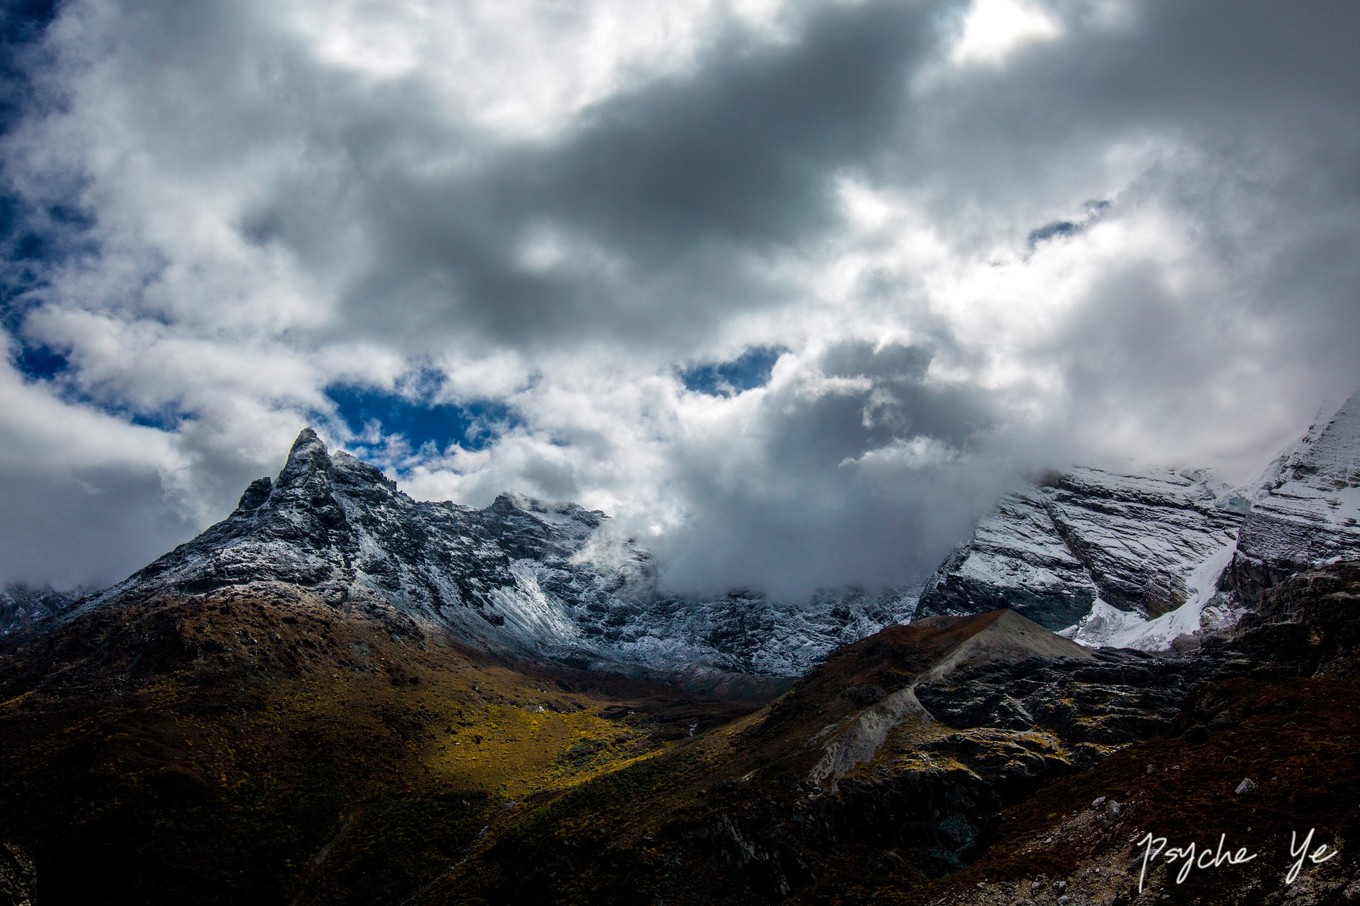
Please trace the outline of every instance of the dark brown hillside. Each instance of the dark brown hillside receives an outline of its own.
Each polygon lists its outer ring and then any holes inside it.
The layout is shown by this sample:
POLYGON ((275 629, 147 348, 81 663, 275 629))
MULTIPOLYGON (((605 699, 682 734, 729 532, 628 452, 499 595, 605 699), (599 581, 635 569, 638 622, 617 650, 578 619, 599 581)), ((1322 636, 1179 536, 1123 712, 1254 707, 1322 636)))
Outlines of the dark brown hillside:
MULTIPOLYGON (((1293 826, 1346 853, 1357 833, 1352 787, 1360 774, 1355 643, 1360 637, 1360 566, 1342 564, 1278 585, 1235 635, 1182 656, 1082 649, 1009 612, 925 619, 843 648, 764 709, 656 683, 481 652, 360 596, 338 603, 288 585, 124 598, 0 650, 0 840, 33 860, 43 905, 70 903, 909 903, 1134 903, 1136 839, 1150 829, 1176 843, 1240 839, 1238 845, 1277 854, 1293 826)), ((1165 865, 1148 873, 1167 902, 1278 902, 1280 859, 1263 857, 1248 867, 1169 882, 1165 865)), ((1295 903, 1347 902, 1357 888, 1352 861, 1338 857, 1289 887, 1295 903)), ((759 684, 735 685, 748 702, 759 684)))
POLYGON ((193 596, 164 595, 98 609, 40 637, 8 643, 0 659, 0 838, 32 854, 42 903, 396 903, 456 863, 482 831, 525 802, 654 755, 696 723, 712 727, 749 709, 642 680, 513 662, 467 648, 380 607, 334 606, 297 589, 280 588, 274 598, 228 590, 193 596))
POLYGON ((1071 903, 1360 903, 1360 863, 1355 854, 1360 835, 1360 673, 1355 644, 1360 638, 1360 563, 1351 562, 1301 574, 1266 592, 1261 609, 1246 620, 1234 644, 1255 657, 1253 675, 1209 683, 1192 695, 1169 732, 1121 751, 1089 772, 1058 782, 1004 814, 998 843, 967 870, 917 891, 888 877, 856 885, 845 901, 942 904, 1052 903, 1065 894, 1071 903), (1148 833, 1167 838, 1167 847, 1217 847, 1221 835, 1230 851, 1244 848, 1259 857, 1244 864, 1190 871, 1182 884, 1175 880, 1183 862, 1150 861, 1141 897, 1137 888, 1145 848, 1136 844, 1148 833), (1291 839, 1299 841, 1313 829, 1314 845, 1325 844, 1338 855, 1321 864, 1305 863, 1292 884, 1285 882, 1296 858, 1290 855, 1291 839))
POLYGON ((1166 727, 1194 679, 1193 667, 1129 653, 1093 655, 1009 612, 965 618, 935 618, 885 631, 839 651, 766 710, 534 806, 516 823, 495 827, 467 862, 421 897, 423 903, 773 903, 835 889, 842 871, 873 874, 889 871, 913 885, 956 870, 981 852, 1001 810, 1030 796, 1049 778, 1072 774, 1136 739, 1166 727), (957 704, 947 721, 921 704, 924 699, 957 704), (1137 697, 1139 713, 1134 720, 1125 704, 1137 697))

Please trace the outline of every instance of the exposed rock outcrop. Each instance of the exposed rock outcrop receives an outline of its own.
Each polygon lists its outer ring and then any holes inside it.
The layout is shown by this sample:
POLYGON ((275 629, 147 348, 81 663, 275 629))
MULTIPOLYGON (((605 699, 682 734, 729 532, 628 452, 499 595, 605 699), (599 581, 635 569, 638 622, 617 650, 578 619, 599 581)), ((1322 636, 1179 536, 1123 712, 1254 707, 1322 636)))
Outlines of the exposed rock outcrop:
POLYGON ((0 842, 0 906, 33 906, 36 900, 36 870, 31 859, 25 851, 11 844, 0 842))
MULTIPOLYGON (((899 902, 935 906, 997 906, 1021 902, 1113 903, 1140 902, 1235 903, 1257 906, 1285 903, 1313 906, 1360 902, 1360 872, 1348 854, 1360 831, 1352 788, 1360 762, 1360 742, 1352 731, 1360 717, 1360 562, 1349 561, 1298 574, 1273 585, 1231 635, 1205 647, 1250 665, 1194 687, 1165 734, 1153 735, 1103 761, 1089 771, 1059 781, 1003 815, 995 845, 967 870, 910 891, 899 902), (1186 870, 1187 855, 1167 859, 1167 851, 1192 846, 1211 855, 1186 870), (1320 861, 1298 860, 1304 838, 1311 854, 1319 844, 1338 856, 1320 861), (1222 850, 1255 854, 1249 862, 1212 861, 1222 850), (1148 835, 1162 851, 1148 858, 1148 835), (1117 814, 1107 811, 1111 800, 1121 803, 1117 814)), ((847 903, 869 903, 894 884, 880 877, 841 899, 847 903)))
POLYGON ((58 591, 49 586, 36 587, 17 583, 0 588, 0 636, 23 630, 60 614, 83 596, 84 590, 58 591))

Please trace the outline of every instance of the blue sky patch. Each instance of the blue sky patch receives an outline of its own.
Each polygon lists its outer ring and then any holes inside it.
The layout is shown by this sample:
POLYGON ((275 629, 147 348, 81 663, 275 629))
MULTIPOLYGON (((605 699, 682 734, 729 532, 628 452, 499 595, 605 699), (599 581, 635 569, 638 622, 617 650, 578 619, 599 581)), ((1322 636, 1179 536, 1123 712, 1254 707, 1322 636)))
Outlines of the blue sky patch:
POLYGON ((1056 221, 1033 230, 1028 234, 1027 245, 1031 250, 1041 243, 1055 238, 1071 236, 1081 231, 1082 225, 1069 221, 1056 221))
POLYGON ((726 362, 695 365, 680 371, 680 377, 687 390, 713 396, 729 397, 762 386, 769 382, 775 364, 786 348, 774 346, 756 346, 747 348, 739 357, 726 362))
POLYGON ((15 342, 10 361, 26 382, 49 384, 49 392, 66 404, 88 408, 137 426, 170 432, 177 431, 190 414, 173 406, 166 406, 156 409, 141 409, 118 405, 91 395, 82 390, 77 382, 65 378, 72 367, 68 357, 59 350, 43 345, 31 345, 21 342, 15 342))
POLYGON ((26 69, 25 49, 42 37, 43 32, 56 16, 57 0, 6 0, 0 7, 0 133, 6 132, 17 117, 32 92, 31 76, 26 69))
POLYGON ((56 0, 7 0, 6 6, 0 9, 0 41, 7 43, 23 43, 29 40, 49 24, 56 14, 57 4, 56 0))
POLYGON ((1039 244, 1050 240, 1069 237, 1081 232, 1101 217, 1105 211, 1111 207, 1111 201, 1103 200, 1088 200, 1083 206, 1083 217, 1079 220, 1067 221, 1069 220, 1054 221, 1030 231, 1027 238, 1027 247, 1032 253, 1039 244))
POLYGON ((66 371, 70 366, 67 356, 47 346, 32 346, 20 345, 13 361, 14 365, 27 381, 48 381, 66 371))
POLYGON ((429 443, 441 451, 455 442, 467 450, 479 450, 489 446, 505 429, 519 423, 514 411, 504 404, 488 400, 471 402, 465 405, 433 404, 386 391, 349 385, 332 385, 325 390, 346 425, 356 434, 360 434, 370 422, 378 421, 384 434, 401 434, 415 450, 429 443))
POLYGON ((187 415, 172 408, 168 408, 152 412, 134 412, 123 415, 132 425, 168 432, 174 432, 179 430, 183 421, 187 419, 187 415))

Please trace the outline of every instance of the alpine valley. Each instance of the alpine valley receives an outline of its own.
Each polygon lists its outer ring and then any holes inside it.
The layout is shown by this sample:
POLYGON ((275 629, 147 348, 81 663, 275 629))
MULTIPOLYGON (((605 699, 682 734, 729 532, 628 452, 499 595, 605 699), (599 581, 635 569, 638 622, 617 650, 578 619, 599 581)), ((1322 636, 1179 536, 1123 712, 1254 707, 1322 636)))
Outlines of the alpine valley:
POLYGON ((301 431, 280 474, 251 483, 230 516, 113 587, 92 593, 9 587, 0 597, 0 904, 191 903, 313 904, 1318 903, 1360 902, 1360 819, 1353 792, 1360 768, 1360 393, 1245 486, 1231 486, 1203 469, 1123 474, 1086 467, 1044 474, 1007 494, 921 587, 825 590, 808 601, 777 601, 752 588, 697 600, 666 592, 656 560, 597 511, 505 493, 486 509, 412 500, 379 470, 301 431), (1260 857, 1185 871, 1171 853, 1221 842, 1260 857), (1295 873, 1292 835, 1312 833, 1309 854, 1295 873))

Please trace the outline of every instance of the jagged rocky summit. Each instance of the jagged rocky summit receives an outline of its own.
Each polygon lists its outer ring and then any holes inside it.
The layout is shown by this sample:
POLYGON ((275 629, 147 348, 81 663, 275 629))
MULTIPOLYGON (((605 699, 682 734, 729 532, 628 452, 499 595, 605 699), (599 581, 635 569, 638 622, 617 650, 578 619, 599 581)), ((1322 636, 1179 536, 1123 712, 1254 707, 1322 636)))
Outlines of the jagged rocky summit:
POLYGON ((912 592, 871 593, 848 591, 798 604, 774 601, 752 591, 693 601, 660 592, 653 558, 629 540, 615 536, 604 513, 507 493, 485 508, 412 500, 377 468, 343 452, 331 454, 313 430, 300 433, 279 476, 252 482, 229 517, 82 606, 88 609, 127 596, 162 592, 203 593, 231 587, 276 594, 304 588, 334 605, 394 611, 424 626, 447 629, 466 642, 504 652, 556 658, 582 666, 643 667, 670 670, 713 669, 748 674, 797 676, 835 647, 909 618, 916 599, 912 592))
POLYGON ((1087 644, 1160 650, 1204 632, 1225 629, 1258 603, 1265 590, 1300 571, 1360 555, 1360 396, 1358 392, 1331 418, 1314 426, 1293 450, 1280 458, 1255 487, 1234 488, 1205 470, 1159 470, 1127 475, 1085 467, 1053 474, 1008 494, 926 583, 917 614, 973 614, 1008 606, 1047 627, 1087 644))

